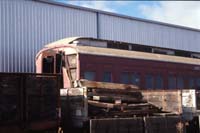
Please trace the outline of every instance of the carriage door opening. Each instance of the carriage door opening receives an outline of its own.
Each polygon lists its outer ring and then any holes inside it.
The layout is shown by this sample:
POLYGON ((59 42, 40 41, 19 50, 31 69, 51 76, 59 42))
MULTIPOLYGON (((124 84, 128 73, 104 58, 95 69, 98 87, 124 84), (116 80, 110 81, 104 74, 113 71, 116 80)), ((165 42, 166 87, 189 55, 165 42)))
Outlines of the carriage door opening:
POLYGON ((49 55, 43 58, 43 62, 41 63, 43 63, 42 72, 45 73, 55 73, 53 74, 58 73, 62 73, 62 68, 63 64, 62 57, 62 53, 57 53, 53 55, 49 55))
POLYGON ((44 57, 42 63, 43 65, 42 72, 45 73, 54 73, 54 56, 47 56, 45 59, 44 57))

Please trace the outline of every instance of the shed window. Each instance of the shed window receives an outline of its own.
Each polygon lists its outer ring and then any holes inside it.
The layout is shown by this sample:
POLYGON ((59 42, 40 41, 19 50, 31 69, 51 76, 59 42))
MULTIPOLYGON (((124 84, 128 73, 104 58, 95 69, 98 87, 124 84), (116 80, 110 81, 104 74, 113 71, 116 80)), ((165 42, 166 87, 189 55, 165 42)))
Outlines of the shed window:
POLYGON ((155 80, 156 84, 155 82, 155 88, 158 89, 163 89, 163 79, 161 75, 157 75, 155 80))
POLYGON ((146 89, 152 89, 153 87, 153 76, 149 74, 150 75, 146 75, 146 89))
POLYGON ((176 77, 171 75, 171 76, 168 77, 168 89, 176 89, 176 77))
POLYGON ((84 78, 88 80, 93 80, 91 81, 95 80, 95 72, 91 71, 87 71, 85 72, 84 73, 84 78))
POLYGON ((129 82, 129 73, 127 72, 123 72, 121 75, 121 83, 128 84, 129 82))
POLYGON ((133 73, 131 76, 131 83, 135 85, 139 86, 140 82, 140 75, 136 73, 133 73))
POLYGON ((104 72, 103 77, 103 82, 111 82, 112 81, 112 77, 111 72, 104 72))

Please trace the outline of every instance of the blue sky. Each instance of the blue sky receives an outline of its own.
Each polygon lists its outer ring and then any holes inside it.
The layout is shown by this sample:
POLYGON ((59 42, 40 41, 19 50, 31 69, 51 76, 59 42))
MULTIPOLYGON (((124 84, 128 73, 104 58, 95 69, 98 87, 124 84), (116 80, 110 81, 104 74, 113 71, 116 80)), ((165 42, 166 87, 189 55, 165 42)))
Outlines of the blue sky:
POLYGON ((179 25, 200 29, 200 2, 198 1, 96 1, 92 0, 88 1, 66 0, 56 0, 60 2, 61 2, 85 7, 90 8, 107 11, 130 16, 141 18, 169 23, 179 25))

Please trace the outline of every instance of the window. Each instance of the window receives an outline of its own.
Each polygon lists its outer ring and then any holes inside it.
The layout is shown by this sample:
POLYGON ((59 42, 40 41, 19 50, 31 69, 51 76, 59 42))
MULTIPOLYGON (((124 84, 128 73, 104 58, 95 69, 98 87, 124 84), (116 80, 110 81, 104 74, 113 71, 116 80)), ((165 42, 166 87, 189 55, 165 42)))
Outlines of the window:
POLYGON ((136 45, 138 44, 132 46, 132 50, 137 51, 147 52, 151 53, 152 52, 152 48, 147 46, 141 45, 136 45))
POLYGON ((184 87, 184 82, 183 77, 178 77, 177 80, 177 88, 179 89, 183 89, 184 87))
POLYGON ((176 77, 171 75, 171 76, 168 77, 168 89, 176 89, 176 77))
POLYGON ((84 73, 84 78, 88 80, 95 80, 95 72, 91 71, 87 71, 85 72, 84 73))
POLYGON ((193 78, 189 78, 189 84, 188 82, 189 88, 190 89, 194 89, 195 88, 195 84, 193 83, 195 83, 195 79, 193 78))
POLYGON ((163 79, 161 75, 157 75, 155 81, 155 88, 158 89, 163 89, 163 79))
POLYGON ((150 75, 146 75, 146 89, 152 89, 153 87, 153 76, 149 74, 150 75))
POLYGON ((69 65, 71 67, 76 67, 77 63, 76 54, 71 54, 73 55, 69 55, 67 56, 69 65))
POLYGON ((200 78, 197 78, 196 81, 197 89, 200 89, 200 78))
POLYGON ((161 48, 152 48, 152 53, 164 54, 169 55, 174 55, 174 51, 173 50, 169 50, 161 48))
POLYGON ((129 50, 129 45, 124 43, 119 43, 115 42, 117 43, 108 42, 107 44, 107 48, 111 48, 120 49, 129 50))
POLYGON ((139 74, 135 73, 134 72, 131 76, 131 83, 135 85, 139 86, 140 82, 140 78, 139 74))
POLYGON ((121 83, 126 84, 130 83, 129 82, 129 73, 127 72, 123 72, 121 75, 121 83))
POLYGON ((112 80, 111 72, 104 72, 103 77, 103 82, 111 82, 112 80))

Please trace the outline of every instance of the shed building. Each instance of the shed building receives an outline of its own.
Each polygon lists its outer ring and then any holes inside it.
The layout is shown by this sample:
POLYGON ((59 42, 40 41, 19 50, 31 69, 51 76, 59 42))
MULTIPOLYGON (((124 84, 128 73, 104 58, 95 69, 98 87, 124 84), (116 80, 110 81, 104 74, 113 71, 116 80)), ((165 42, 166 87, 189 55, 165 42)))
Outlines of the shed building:
POLYGON ((198 57, 200 52, 200 30, 176 25, 141 19, 118 14, 97 10, 80 7, 47 0, 1 0, 0 3, 0 56, 0 72, 35 72, 35 59, 36 54, 44 45, 66 37, 79 36, 89 37, 128 43, 138 45, 137 49, 146 49, 149 53, 149 46, 152 52, 156 51, 176 55, 175 53, 186 56, 193 56, 198 57))

